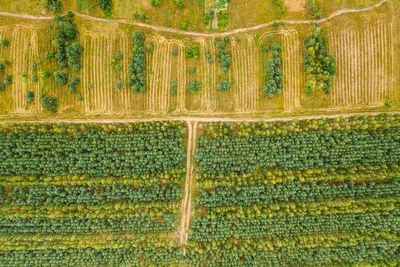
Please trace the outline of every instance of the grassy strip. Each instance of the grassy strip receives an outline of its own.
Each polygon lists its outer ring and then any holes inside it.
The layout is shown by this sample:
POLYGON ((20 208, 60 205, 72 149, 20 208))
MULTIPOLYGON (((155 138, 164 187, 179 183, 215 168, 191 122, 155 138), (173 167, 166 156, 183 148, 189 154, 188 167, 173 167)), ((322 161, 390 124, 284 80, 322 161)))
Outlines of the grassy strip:
POLYGON ((10 219, 23 218, 60 218, 65 217, 70 218, 74 217, 83 218, 114 218, 123 217, 162 216, 166 213, 177 213, 182 203, 176 202, 167 203, 163 202, 141 203, 132 203, 124 201, 116 201, 118 202, 104 204, 100 205, 82 204, 58 205, 27 206, 7 205, 0 206, 0 218, 10 219))
POLYGON ((147 216, 139 217, 107 218, 20 218, 12 220, 0 218, 0 234, 10 234, 14 235, 21 234, 29 234, 33 233, 48 234, 52 233, 63 234, 111 233, 124 232, 126 231, 144 234, 151 232, 172 232, 176 230, 177 226, 177 214, 171 214, 169 213, 159 217, 151 217, 147 216))
POLYGON ((196 206, 194 212, 194 218, 203 217, 207 219, 215 219, 220 213, 230 219, 247 217, 250 218, 256 217, 271 218, 275 216, 295 216, 311 214, 318 215, 340 214, 353 213, 361 213, 371 211, 384 210, 389 211, 397 209, 400 205, 400 197, 396 196, 397 197, 391 197, 378 199, 374 198, 354 199, 349 198, 303 203, 290 202, 282 203, 277 203, 265 205, 259 205, 253 204, 249 206, 241 206, 219 207, 204 209, 201 207, 196 206))
POLYGON ((61 234, 36 234, 14 235, 0 235, 0 250, 22 250, 45 249, 92 248, 98 249, 113 248, 136 247, 140 246, 145 247, 157 247, 161 248, 172 247, 176 244, 171 237, 171 233, 147 233, 146 235, 128 232, 123 233, 116 233, 112 234, 108 233, 96 234, 85 234, 81 235, 77 234, 69 234, 65 235, 61 234))
POLYGON ((230 187, 241 186, 247 184, 274 184, 298 181, 302 183, 319 182, 328 182, 332 183, 345 182, 353 182, 357 183, 362 182, 368 182, 372 181, 379 182, 391 179, 399 179, 400 175, 400 167, 396 164, 390 165, 366 166, 359 166, 347 169, 310 169, 305 171, 293 170, 270 169, 265 171, 258 169, 251 173, 240 174, 232 173, 225 175, 216 175, 204 173, 202 174, 196 174, 196 185, 200 188, 207 190, 222 186, 230 187))
POLYGON ((400 246, 400 242, 397 241, 379 240, 377 241, 362 241, 355 245, 343 247, 326 247, 304 248, 279 248, 272 251, 264 251, 262 248, 254 250, 250 250, 225 247, 221 247, 216 250, 201 250, 197 252, 193 250, 189 249, 186 258, 189 263, 200 265, 227 266, 302 266, 306 265, 321 266, 328 264, 338 264, 342 266, 349 264, 356 264, 375 263, 378 261, 385 262, 400 261, 400 254, 396 252, 400 246))
POLYGON ((229 219, 225 216, 218 216, 215 220, 210 220, 202 218, 193 220, 191 226, 191 231, 190 240, 197 241, 206 241, 225 240, 229 238, 241 239, 260 238, 267 238, 274 239, 277 237, 291 237, 308 234, 329 234, 339 232, 343 233, 348 232, 365 231, 366 228, 369 231, 379 231, 400 232, 400 209, 390 211, 377 211, 355 214, 345 214, 317 215, 285 216, 280 216, 269 218, 258 217, 252 218, 239 218, 229 219))
POLYGON ((182 250, 176 247, 167 248, 157 247, 131 247, 127 248, 95 249, 92 248, 80 249, 65 249, 23 250, 14 250, 0 251, 0 265, 3 266, 89 266, 140 266, 152 264, 161 265, 181 263, 183 261, 182 250))
POLYGON ((119 177, 99 177, 87 175, 65 176, 0 176, 0 186, 48 186, 52 185, 61 186, 84 186, 104 185, 102 186, 119 184, 120 185, 131 185, 135 187, 146 185, 153 185, 158 184, 160 185, 168 183, 175 184, 183 184, 185 179, 186 169, 184 168, 177 168, 179 169, 165 170, 163 173, 155 174, 135 175, 119 177))

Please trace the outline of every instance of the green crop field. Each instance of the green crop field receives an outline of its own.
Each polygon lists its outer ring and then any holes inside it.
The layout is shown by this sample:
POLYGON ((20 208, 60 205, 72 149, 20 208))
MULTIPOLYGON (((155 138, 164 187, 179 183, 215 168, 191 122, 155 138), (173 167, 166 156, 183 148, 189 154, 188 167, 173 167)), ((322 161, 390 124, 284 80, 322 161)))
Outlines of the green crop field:
POLYGON ((400 266, 400 0, 26 0, 20 1, 0 0, 0 267, 75 266, 95 267, 110 266, 250 266, 400 266))

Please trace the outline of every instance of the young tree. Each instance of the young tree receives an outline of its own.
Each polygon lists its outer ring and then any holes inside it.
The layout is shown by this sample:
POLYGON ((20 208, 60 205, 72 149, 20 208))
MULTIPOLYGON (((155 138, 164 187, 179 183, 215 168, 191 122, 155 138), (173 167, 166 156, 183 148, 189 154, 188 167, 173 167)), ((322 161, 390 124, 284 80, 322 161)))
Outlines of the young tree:
POLYGON ((34 92, 32 91, 28 91, 25 95, 25 96, 28 101, 28 102, 32 102, 34 99, 34 92))
POLYGON ((53 74, 56 81, 60 86, 65 85, 68 81, 68 74, 65 72, 60 70, 55 72, 53 73, 55 74, 53 74))
POLYGON ((10 75, 5 75, 4 78, 4 84, 7 85, 11 85, 12 83, 12 76, 10 75))
POLYGON ((171 53, 173 56, 177 56, 178 54, 178 50, 176 49, 172 49, 171 53))
POLYGON ((2 44, 5 48, 6 47, 9 45, 9 41, 5 39, 2 40, 2 44))

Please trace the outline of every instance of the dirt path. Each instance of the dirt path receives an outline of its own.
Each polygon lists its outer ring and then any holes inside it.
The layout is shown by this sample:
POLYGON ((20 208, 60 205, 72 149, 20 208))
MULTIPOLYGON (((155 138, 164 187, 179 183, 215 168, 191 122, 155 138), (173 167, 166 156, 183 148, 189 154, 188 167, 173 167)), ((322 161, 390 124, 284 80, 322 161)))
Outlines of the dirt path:
POLYGON ((134 119, 106 119, 102 120, 96 119, 73 119, 69 120, 65 119, 55 119, 33 120, 8 120, 0 121, 0 124, 13 123, 79 123, 123 123, 134 122, 157 121, 166 121, 171 120, 175 121, 177 120, 189 122, 239 122, 243 121, 252 122, 263 121, 267 122, 274 121, 286 121, 308 119, 330 118, 343 117, 349 117, 359 115, 365 115, 363 116, 372 115, 372 116, 377 115, 384 113, 391 114, 400 114, 400 111, 393 112, 377 112, 355 113, 328 115, 302 116, 292 117, 258 118, 217 118, 219 117, 211 118, 185 117, 156 118, 134 119))
MULTIPOLYGON (((182 201, 182 205, 181 212, 182 216, 181 223, 179 231, 179 241, 180 245, 182 245, 186 244, 186 239, 185 241, 186 233, 186 222, 188 219, 188 215, 187 211, 188 205, 188 200, 190 203, 191 191, 191 159, 192 151, 193 135, 193 131, 192 129, 196 130, 196 121, 194 127, 192 127, 192 123, 189 121, 187 121, 188 127, 188 139, 187 154, 186 173, 185 184, 184 197, 182 201)), ((186 253, 185 247, 183 248, 184 254, 186 253)))
MULTIPOLYGON (((250 27, 238 29, 232 31, 220 33, 200 33, 178 30, 160 26, 155 26, 143 23, 137 22, 132 22, 122 19, 111 20, 109 19, 98 18, 72 11, 77 16, 93 20, 110 23, 123 23, 127 24, 129 23, 138 26, 152 29, 157 31, 161 31, 181 34, 195 36, 213 37, 231 35, 252 30, 255 30, 272 25, 275 21, 250 27)), ((343 14, 350 13, 355 13, 369 11, 374 9, 380 6, 388 0, 382 0, 376 4, 366 8, 360 9, 346 9, 337 11, 333 13, 329 16, 325 18, 318 20, 280 20, 276 22, 283 22, 286 24, 301 24, 320 23, 325 22, 333 18, 343 14)), ((20 18, 31 19, 45 19, 50 20, 54 17, 42 16, 36 16, 25 14, 17 14, 6 12, 0 12, 0 15, 20 18)))

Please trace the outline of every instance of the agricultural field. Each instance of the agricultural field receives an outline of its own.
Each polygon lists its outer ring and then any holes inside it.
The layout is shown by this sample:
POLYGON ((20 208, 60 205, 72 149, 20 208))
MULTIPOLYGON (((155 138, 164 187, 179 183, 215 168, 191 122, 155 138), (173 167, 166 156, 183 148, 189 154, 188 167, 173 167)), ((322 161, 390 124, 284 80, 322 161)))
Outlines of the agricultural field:
POLYGON ((0 0, 0 266, 398 266, 400 262, 400 13, 400 1, 394 0, 100 0, 0 0))
POLYGON ((179 230, 180 214, 186 171, 186 154, 187 130, 184 122, 153 122, 114 124, 9 124, 1 126, 0 204, 0 228, 2 243, 0 250, 0 266, 30 266, 39 264, 44 266, 99 265, 110 264, 114 265, 150 263, 179 263, 182 259, 182 251, 179 247, 179 230))
POLYGON ((192 264, 219 266, 267 266, 340 265, 365 264, 394 266, 400 259, 398 251, 400 226, 399 205, 400 188, 398 179, 400 154, 399 129, 399 115, 379 115, 329 119, 268 122, 227 122, 201 123, 198 127, 195 153, 193 207, 187 243, 187 261, 192 264))

